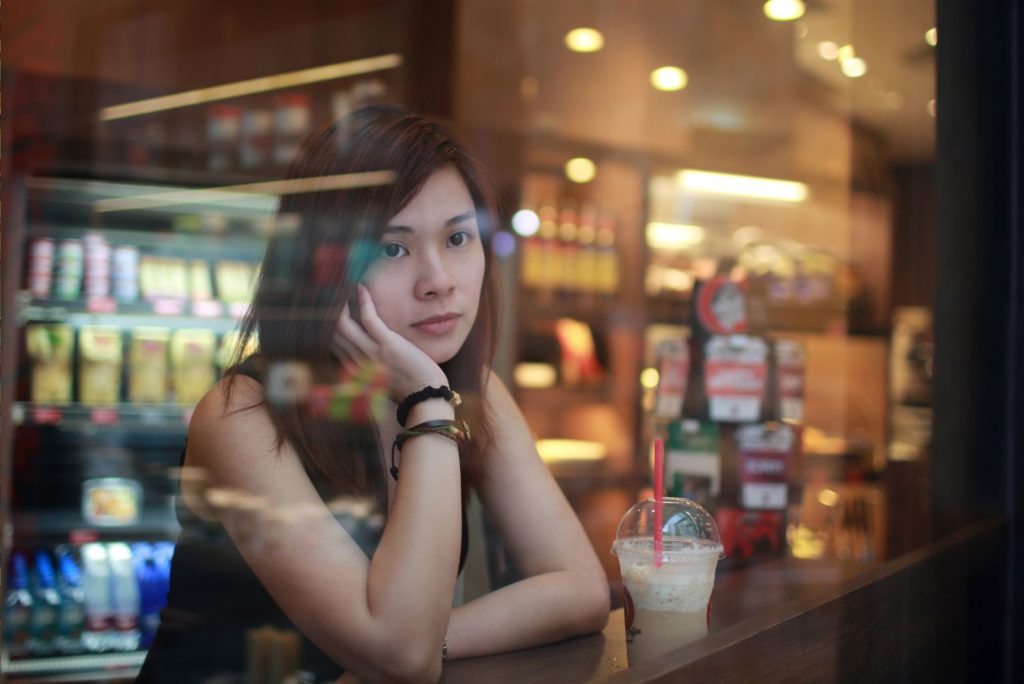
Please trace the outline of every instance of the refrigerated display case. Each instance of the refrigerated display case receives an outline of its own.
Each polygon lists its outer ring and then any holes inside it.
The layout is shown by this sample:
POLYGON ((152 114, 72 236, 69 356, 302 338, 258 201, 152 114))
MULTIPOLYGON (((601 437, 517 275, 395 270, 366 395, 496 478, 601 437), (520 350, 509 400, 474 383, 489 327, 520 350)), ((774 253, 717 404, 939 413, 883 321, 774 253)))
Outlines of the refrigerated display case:
MULTIPOLYGON (((237 346, 236 323, 248 306, 249 293, 273 220, 276 198, 265 194, 226 193, 195 187, 204 177, 190 173, 187 183, 120 181, 53 173, 12 178, 15 207, 5 206, 6 267, 20 272, 5 274, 20 287, 3 291, 4 415, 2 443, 6 465, 1 508, 6 579, 2 670, 8 678, 131 678, 144 658, 165 598, 168 566, 178 528, 174 503, 181 472, 180 458, 193 405, 223 371, 237 346)), ((209 186, 224 184, 220 178, 208 177, 209 186)))

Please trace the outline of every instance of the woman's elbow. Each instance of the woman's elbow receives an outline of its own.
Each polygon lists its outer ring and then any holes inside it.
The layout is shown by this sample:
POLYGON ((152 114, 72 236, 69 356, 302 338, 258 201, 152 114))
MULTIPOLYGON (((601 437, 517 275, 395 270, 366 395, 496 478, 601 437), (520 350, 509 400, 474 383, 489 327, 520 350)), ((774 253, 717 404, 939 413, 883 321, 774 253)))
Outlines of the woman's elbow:
POLYGON ((603 572, 589 574, 580 585, 585 587, 581 625, 581 631, 585 633, 601 632, 608 622, 610 607, 610 595, 607 580, 603 572))
POLYGON ((438 682, 442 674, 441 647, 432 648, 421 638, 411 639, 393 635, 377 647, 372 647, 364 651, 358 662, 343 663, 356 679, 367 684, 385 683, 432 684, 438 682))

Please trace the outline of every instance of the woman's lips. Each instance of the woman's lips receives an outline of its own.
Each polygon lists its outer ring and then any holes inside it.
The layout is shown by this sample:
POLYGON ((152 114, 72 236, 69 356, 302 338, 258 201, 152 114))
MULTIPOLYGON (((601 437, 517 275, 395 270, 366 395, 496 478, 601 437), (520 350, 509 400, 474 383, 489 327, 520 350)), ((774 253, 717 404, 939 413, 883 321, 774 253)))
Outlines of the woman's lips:
POLYGON ((460 315, 456 314, 446 314, 446 315, 430 318, 415 324, 412 327, 421 332, 431 335, 443 335, 452 331, 456 326, 460 315))

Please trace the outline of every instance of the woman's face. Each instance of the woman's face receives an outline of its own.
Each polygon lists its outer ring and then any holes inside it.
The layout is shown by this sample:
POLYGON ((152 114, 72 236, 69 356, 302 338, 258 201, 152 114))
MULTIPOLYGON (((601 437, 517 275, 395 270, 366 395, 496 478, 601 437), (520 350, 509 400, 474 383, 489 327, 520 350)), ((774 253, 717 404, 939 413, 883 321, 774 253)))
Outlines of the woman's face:
POLYGON ((364 283, 371 295, 378 314, 387 326, 413 343, 440 365, 454 357, 465 341, 476 318, 485 268, 485 258, 477 221, 476 209, 465 183, 456 168, 448 167, 433 174, 407 206, 390 220, 381 239, 377 258, 367 273, 364 283))

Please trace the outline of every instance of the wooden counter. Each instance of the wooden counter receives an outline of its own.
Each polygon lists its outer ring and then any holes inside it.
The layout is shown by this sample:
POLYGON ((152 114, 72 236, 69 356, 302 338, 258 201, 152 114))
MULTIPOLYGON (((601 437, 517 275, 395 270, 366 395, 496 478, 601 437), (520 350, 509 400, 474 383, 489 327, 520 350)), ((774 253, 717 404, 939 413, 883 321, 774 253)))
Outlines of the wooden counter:
MULTIPOLYGON (((531 682, 584 682, 601 680, 627 669, 623 609, 611 611, 608 623, 601 634, 571 640, 543 647, 489 657, 454 661, 446 666, 443 682, 459 683, 464 682, 512 683, 531 682)), ((837 585, 842 579, 868 570, 864 565, 842 565, 836 562, 810 561, 786 559, 765 563, 717 578, 712 603, 712 635, 770 608, 782 606, 795 599, 821 592, 837 585)))
POLYGON ((562 683, 606 681, 613 683, 695 681, 969 681, 968 672, 990 672, 998 663, 984 659, 999 619, 993 619, 1003 598, 1006 527, 1002 520, 970 527, 900 558, 874 567, 792 559, 769 562, 718 578, 713 596, 712 627, 708 637, 637 667, 627 669, 622 609, 613 611, 603 633, 524 651, 447 663, 443 683, 562 683))

